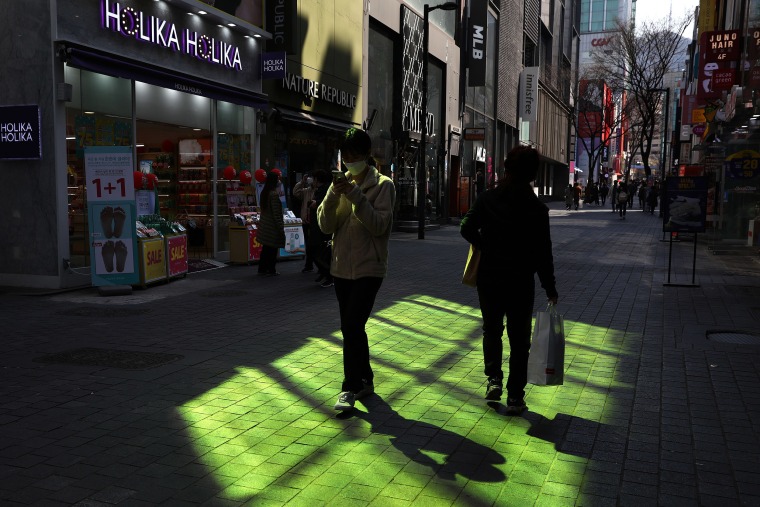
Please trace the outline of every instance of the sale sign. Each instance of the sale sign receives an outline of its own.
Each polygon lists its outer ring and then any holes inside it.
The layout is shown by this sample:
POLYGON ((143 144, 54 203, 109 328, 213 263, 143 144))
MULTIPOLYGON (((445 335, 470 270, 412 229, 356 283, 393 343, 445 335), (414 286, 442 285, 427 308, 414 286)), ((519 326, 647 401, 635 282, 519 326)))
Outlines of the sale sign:
POLYGON ((172 277, 182 274, 187 273, 188 269, 187 235, 181 234, 182 235, 166 236, 167 265, 168 276, 172 277))
POLYGON ((130 285, 139 283, 139 273, 137 267, 137 247, 136 243, 134 189, 132 184, 133 160, 131 147, 104 146, 100 147, 85 147, 85 169, 88 209, 91 264, 91 281, 94 286, 115 285, 130 285))
POLYGON ((166 266, 164 256, 164 242, 162 238, 149 238, 141 240, 141 258, 144 277, 143 282, 147 284, 156 281, 161 280, 166 278, 166 266))
POLYGON ((260 260, 261 253, 263 246, 257 239, 257 229, 253 227, 250 227, 248 233, 249 243, 248 256, 249 254, 248 261, 256 260, 260 260))

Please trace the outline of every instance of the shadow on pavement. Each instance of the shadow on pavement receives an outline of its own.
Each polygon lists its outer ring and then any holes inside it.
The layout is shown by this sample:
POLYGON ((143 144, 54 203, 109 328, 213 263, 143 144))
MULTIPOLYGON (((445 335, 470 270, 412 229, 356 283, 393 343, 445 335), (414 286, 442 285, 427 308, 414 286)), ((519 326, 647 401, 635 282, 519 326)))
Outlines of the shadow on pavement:
POLYGON ((507 462, 502 455, 487 447, 458 434, 429 423, 407 419, 394 410, 384 399, 377 395, 373 395, 361 401, 367 409, 367 413, 357 409, 337 416, 343 418, 357 417, 371 424, 371 433, 389 435, 391 444, 414 462, 430 469, 440 478, 446 480, 453 480, 459 475, 473 481, 484 482, 500 482, 506 480, 506 475, 495 466, 507 462), (442 455, 442 460, 440 464, 426 453, 442 455))

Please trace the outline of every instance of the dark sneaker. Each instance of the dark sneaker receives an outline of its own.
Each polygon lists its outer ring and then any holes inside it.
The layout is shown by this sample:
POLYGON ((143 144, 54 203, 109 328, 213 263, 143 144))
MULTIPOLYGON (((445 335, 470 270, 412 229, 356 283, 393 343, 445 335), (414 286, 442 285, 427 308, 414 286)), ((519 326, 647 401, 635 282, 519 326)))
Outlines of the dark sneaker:
POLYGON ((344 411, 351 410, 354 406, 355 401, 356 397, 355 394, 349 391, 344 391, 339 394, 338 399, 334 407, 335 410, 340 411, 344 411))
POLYGON ((316 283, 322 282, 325 278, 325 275, 323 274, 319 274, 317 278, 315 280, 316 283))
POLYGON ((324 288, 328 288, 333 286, 334 284, 333 280, 331 279, 327 279, 321 283, 320 286, 320 287, 324 288))
POLYGON ((362 380, 363 385, 362 389, 355 394, 355 399, 360 399, 370 395, 374 393, 374 385, 370 380, 369 382, 362 380))
POLYGON ((516 415, 521 413, 528 408, 524 400, 525 399, 520 399, 508 398, 506 412, 511 415, 516 415))
POLYGON ((314 271, 313 267, 305 267, 300 271, 303 273, 311 273, 314 271))
POLYGON ((486 393, 485 400, 499 401, 503 392, 502 384, 502 380, 498 378, 494 377, 489 377, 486 388, 486 393))

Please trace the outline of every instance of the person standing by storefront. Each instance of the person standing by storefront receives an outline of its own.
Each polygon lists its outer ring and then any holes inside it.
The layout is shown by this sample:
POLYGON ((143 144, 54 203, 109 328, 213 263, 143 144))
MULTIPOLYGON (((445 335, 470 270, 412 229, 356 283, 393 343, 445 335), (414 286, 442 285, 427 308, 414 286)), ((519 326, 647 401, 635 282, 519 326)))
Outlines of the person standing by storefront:
POLYGON ((328 288, 334 286, 334 281, 330 273, 329 258, 332 256, 325 253, 329 248, 326 243, 331 239, 332 235, 323 233, 318 224, 317 211, 319 206, 323 201, 331 182, 330 175, 326 170, 319 169, 314 172, 314 181, 315 189, 312 200, 309 206, 310 224, 309 243, 307 246, 307 255, 310 255, 315 261, 319 275, 315 280, 323 288, 328 288), (328 258, 326 263, 324 258, 328 258))
POLYGON ((509 372, 507 384, 507 412, 513 414, 520 413, 527 408, 524 400, 529 352, 531 343, 531 326, 534 298, 534 273, 538 275, 549 302, 556 304, 558 299, 555 282, 548 207, 537 198, 530 183, 535 180, 539 166, 539 153, 534 147, 519 146, 510 151, 505 162, 505 175, 496 188, 486 191, 466 214, 461 223, 461 235, 482 253, 477 278, 477 288, 483 323, 483 342, 484 372, 487 378, 485 399, 494 401, 501 399, 503 374, 502 368, 503 354, 502 336, 505 316, 510 347, 509 372))
POLYGON ((280 274, 276 271, 276 264, 278 249, 285 246, 283 208, 277 190, 279 178, 275 172, 269 172, 260 196, 260 216, 257 239, 262 245, 261 256, 259 262, 258 274, 262 276, 275 276, 280 274))
POLYGON ((341 146, 342 161, 348 171, 347 175, 337 174, 318 210, 318 223, 324 233, 333 235, 331 271, 338 301, 343 341, 344 380, 334 409, 344 411, 352 409, 355 401, 374 392, 373 373, 370 363, 368 336, 365 327, 372 310, 375 299, 387 271, 389 237, 391 232, 395 202, 395 188, 391 179, 380 174, 377 168, 367 163, 371 150, 371 139, 365 131, 351 127, 346 133, 341 146))
POLYGON ((300 204, 299 215, 302 222, 302 227, 304 234, 304 243, 306 246, 305 265, 301 272, 306 273, 314 272, 313 259, 309 247, 308 249, 310 232, 310 212, 309 207, 313 199, 315 189, 313 185, 314 181, 310 173, 305 173, 300 181, 294 186, 293 193, 294 198, 299 200, 300 204))

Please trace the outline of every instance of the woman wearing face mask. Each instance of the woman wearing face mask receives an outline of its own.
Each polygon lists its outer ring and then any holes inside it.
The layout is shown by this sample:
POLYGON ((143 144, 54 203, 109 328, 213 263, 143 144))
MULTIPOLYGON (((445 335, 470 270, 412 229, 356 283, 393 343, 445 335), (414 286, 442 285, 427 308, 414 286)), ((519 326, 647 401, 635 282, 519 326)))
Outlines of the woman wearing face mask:
POLYGON ((333 277, 339 308, 343 341, 344 380, 334 409, 344 411, 353 408, 355 400, 374 392, 373 373, 370 364, 368 339, 365 327, 372 310, 376 295, 387 272, 388 244, 392 225, 395 200, 395 188, 392 181, 366 162, 370 158, 371 140, 364 130, 352 128, 346 132, 341 148, 342 162, 348 172, 346 178, 334 180, 318 210, 318 225, 325 234, 333 234, 332 260, 330 272, 333 277))
MULTIPOLYGON (((309 227, 310 219, 309 206, 313 198, 314 193, 313 178, 310 173, 305 173, 300 181, 294 186, 293 193, 294 197, 300 200, 301 204, 300 209, 300 217, 302 221, 305 245, 309 245, 309 227)), ((301 273, 308 273, 313 272, 313 259, 309 247, 306 248, 305 265, 301 273)))

